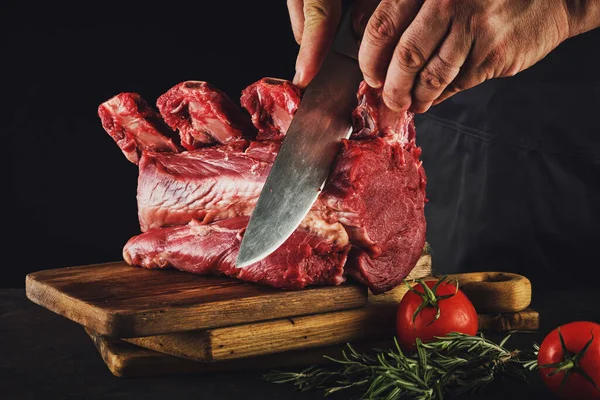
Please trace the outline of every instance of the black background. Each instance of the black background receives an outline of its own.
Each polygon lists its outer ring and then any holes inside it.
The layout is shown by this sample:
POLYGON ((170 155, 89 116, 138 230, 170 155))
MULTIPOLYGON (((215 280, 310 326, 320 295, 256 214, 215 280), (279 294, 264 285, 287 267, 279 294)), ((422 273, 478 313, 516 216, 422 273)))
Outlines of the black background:
MULTIPOLYGON (((98 105, 122 91, 138 92, 151 104, 173 85, 186 80, 206 80, 238 101, 242 88, 265 76, 292 79, 297 50, 284 0, 256 2, 210 1, 153 3, 137 1, 113 2, 40 2, 2 1, 0 10, 0 132, 5 149, 0 156, 2 184, 0 188, 2 232, 0 250, 2 272, 0 287, 23 287, 26 273, 39 270, 120 260, 124 243, 139 232, 136 203, 137 167, 129 162, 102 127, 97 114, 98 105)), ((532 134, 528 124, 545 126, 535 122, 556 119, 571 129, 562 129, 562 134, 579 136, 598 148, 597 133, 598 76, 596 66, 600 66, 599 31, 569 40, 531 69, 506 80, 493 80, 457 96, 494 126, 505 124, 514 135, 532 134), (494 87, 505 88, 506 94, 489 99, 494 87), (562 81, 574 94, 555 89, 562 81)), ((448 190, 460 176, 450 173, 450 161, 459 169, 462 161, 432 134, 424 135, 417 122, 417 143, 427 149, 422 156, 428 176, 428 198, 463 200, 448 190)), ((582 231, 578 226, 588 226, 593 219, 570 224, 579 234, 573 237, 574 246, 545 245, 557 268, 573 264, 572 274, 599 273, 593 252, 588 251, 595 239, 588 232, 598 232, 595 225, 582 231), (586 240, 578 245, 579 235, 586 240)), ((479 271, 482 264, 495 269, 548 275, 543 267, 519 270, 514 264, 515 252, 500 250, 504 255, 490 265, 488 247, 481 245, 479 258, 470 263, 479 271)), ((446 255, 456 253, 446 237, 448 228, 438 216, 437 238, 428 227, 428 239, 446 255)), ((555 203, 585 213, 568 200, 570 182, 562 181, 555 203)), ((526 251, 518 227, 512 234, 518 251, 526 251)), ((499 191, 507 196, 521 199, 517 189, 499 191)), ((549 224, 558 219, 554 210, 544 217, 549 224)), ((477 179, 473 181, 473 193, 483 196, 477 179)), ((510 187, 512 178, 506 172, 500 180, 510 187)), ((487 233, 494 230, 486 219, 481 228, 487 233)), ((451 120, 457 116, 452 105, 447 107, 451 120)), ((506 198, 495 198, 498 205, 507 204, 506 198)), ((568 222, 570 213, 561 216, 568 222)))
POLYGON ((0 130, 5 149, 0 157, 3 184, 0 190, 2 201, 1 277, 0 287, 23 287, 26 273, 38 270, 120 260, 122 247, 130 237, 139 233, 136 203, 137 167, 127 161, 112 139, 102 128, 96 110, 100 103, 123 91, 138 92, 150 103, 175 84, 185 80, 205 80, 221 89, 237 101, 243 88, 264 76, 292 79, 298 47, 293 38, 285 0, 264 2, 205 1, 187 2, 81 2, 74 4, 55 2, 2 2, 0 14, 1 43, 0 130))

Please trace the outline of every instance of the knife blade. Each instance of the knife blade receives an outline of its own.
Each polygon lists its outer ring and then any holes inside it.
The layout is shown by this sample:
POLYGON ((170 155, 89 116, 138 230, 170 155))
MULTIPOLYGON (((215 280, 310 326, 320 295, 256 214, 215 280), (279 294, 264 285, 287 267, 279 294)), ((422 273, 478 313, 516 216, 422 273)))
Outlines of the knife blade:
POLYGON ((313 205, 325 183, 340 147, 341 140, 349 137, 352 130, 351 117, 352 109, 357 106, 356 92, 363 77, 357 61, 358 45, 351 26, 350 10, 347 10, 338 28, 334 42, 317 75, 306 88, 298 109, 285 135, 282 145, 264 185, 243 237, 236 262, 237 268, 244 268, 264 258, 281 246, 298 227, 313 205))

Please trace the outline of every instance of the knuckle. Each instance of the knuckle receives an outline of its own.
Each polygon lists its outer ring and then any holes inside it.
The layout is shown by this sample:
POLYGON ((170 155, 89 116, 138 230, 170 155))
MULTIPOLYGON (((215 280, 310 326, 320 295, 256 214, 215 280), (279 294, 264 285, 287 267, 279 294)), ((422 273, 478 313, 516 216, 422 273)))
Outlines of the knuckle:
POLYGON ((410 99, 405 99, 398 91, 391 89, 384 89, 383 94, 382 93, 384 102, 390 109, 398 111, 399 110, 403 110, 408 108, 410 104, 410 99))
POLYGON ((446 89, 445 92, 451 93, 455 93, 460 92, 466 90, 468 86, 467 84, 467 80, 463 78, 461 79, 456 79, 449 84, 446 89))
POLYGON ((438 69, 430 65, 424 68, 421 72, 419 78, 419 83, 424 87, 429 90, 433 90, 437 91, 443 87, 447 86, 448 82, 446 80, 445 75, 448 75, 438 69))
POLYGON ((305 19, 306 23, 313 23, 320 22, 326 20, 330 17, 330 13, 325 1, 320 0, 318 1, 309 1, 304 3, 304 11, 305 19))
POLYGON ((426 60, 422 53, 417 46, 410 42, 403 42, 401 41, 396 49, 394 58, 398 64, 401 69, 413 73, 419 71, 424 65, 426 60))
POLYGON ((447 61, 443 55, 442 54, 438 54, 437 58, 436 56, 436 61, 438 65, 438 69, 439 68, 443 70, 448 72, 446 73, 452 73, 456 72, 457 73, 460 69, 461 65, 447 61))
POLYGON ((430 108, 431 102, 414 101, 411 105, 411 109, 414 113, 421 114, 426 112, 430 108))
POLYGON ((419 75, 419 84, 427 89, 434 91, 438 91, 446 87, 458 73, 460 70, 460 66, 451 63, 445 60, 441 55, 437 55, 425 66, 419 75))
POLYGON ((503 76, 511 77, 516 75, 521 71, 523 70, 523 63, 518 61, 512 64, 503 72, 503 76))
POLYGON ((484 58, 481 66, 486 70, 491 71, 495 71, 504 69, 504 65, 506 58, 506 51, 505 46, 499 45, 494 45, 488 50, 486 55, 484 58))
POLYGON ((384 8, 378 8, 370 18, 367 31, 371 39, 378 41, 388 41, 394 39, 397 31, 394 19, 390 13, 384 8))

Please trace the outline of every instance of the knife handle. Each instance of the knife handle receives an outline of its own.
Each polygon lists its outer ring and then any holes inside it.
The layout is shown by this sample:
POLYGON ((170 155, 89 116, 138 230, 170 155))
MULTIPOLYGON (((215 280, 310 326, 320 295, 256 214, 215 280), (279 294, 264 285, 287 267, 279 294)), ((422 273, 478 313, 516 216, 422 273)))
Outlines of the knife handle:
POLYGON ((349 57, 358 60, 359 42, 354 32, 352 25, 352 10, 353 1, 344 2, 344 10, 341 22, 338 27, 334 42, 332 47, 332 51, 349 57))

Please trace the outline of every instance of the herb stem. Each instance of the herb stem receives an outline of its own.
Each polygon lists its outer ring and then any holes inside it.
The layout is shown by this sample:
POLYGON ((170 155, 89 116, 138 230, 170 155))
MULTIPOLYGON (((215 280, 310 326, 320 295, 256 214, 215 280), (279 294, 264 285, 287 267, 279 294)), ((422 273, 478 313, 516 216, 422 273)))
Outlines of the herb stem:
POLYGON ((298 390, 324 389, 326 396, 342 391, 355 391, 358 397, 365 400, 386 399, 415 399, 432 400, 479 390, 499 376, 514 377, 524 380, 525 376, 522 370, 535 368, 535 354, 516 350, 510 351, 504 347, 510 335, 497 344, 485 338, 481 333, 475 336, 466 335, 461 333, 452 333, 428 343, 423 343, 418 340, 416 353, 409 355, 404 354, 394 338, 395 346, 388 350, 377 350, 370 354, 360 353, 349 344, 340 359, 326 357, 338 365, 337 369, 320 368, 313 366, 297 373, 278 371, 271 371, 263 377, 266 381, 274 383, 291 383, 298 390))

